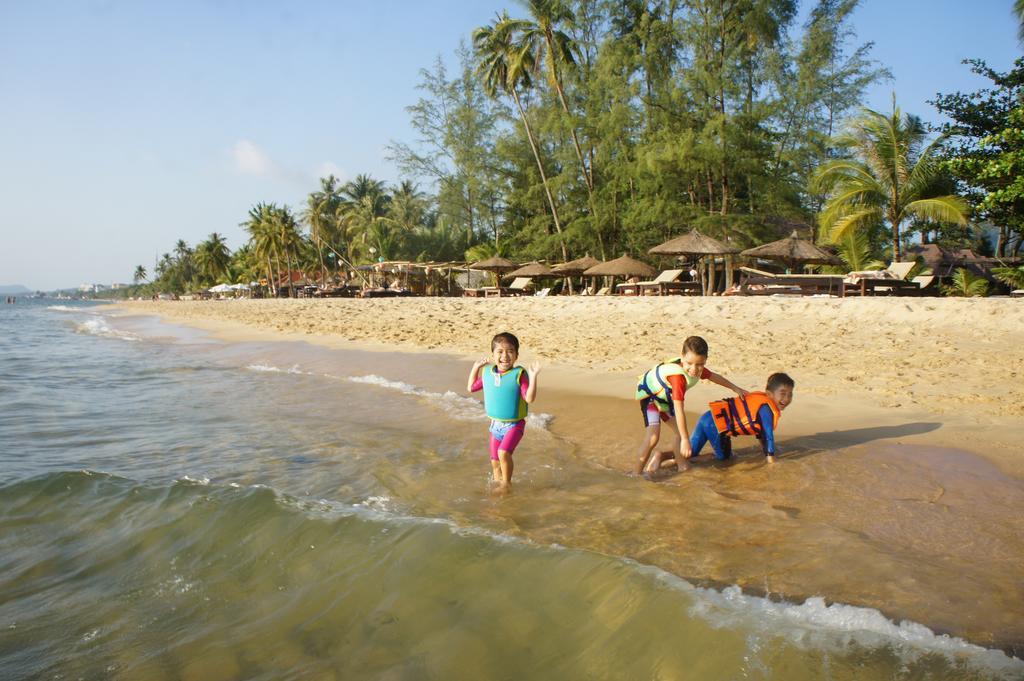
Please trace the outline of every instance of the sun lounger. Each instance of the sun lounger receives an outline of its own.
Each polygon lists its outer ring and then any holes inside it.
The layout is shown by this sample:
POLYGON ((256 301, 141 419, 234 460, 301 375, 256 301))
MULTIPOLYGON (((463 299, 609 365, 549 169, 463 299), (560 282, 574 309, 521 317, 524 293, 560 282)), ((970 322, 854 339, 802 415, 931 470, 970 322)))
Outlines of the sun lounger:
POLYGON ((631 283, 616 284, 616 293, 620 295, 678 295, 701 294, 701 285, 697 282, 681 282, 676 280, 684 273, 682 269, 664 270, 654 280, 631 283))
POLYGON ((849 272, 846 280, 848 292, 865 296, 892 295, 919 295, 923 283, 905 279, 914 268, 917 262, 908 262, 893 262, 883 270, 849 272))
POLYGON ((1024 298, 1024 289, 1016 289, 1018 290, 1013 290, 1011 293, 1011 297, 1018 298, 1024 298))
POLYGON ((533 289, 531 277, 517 277, 508 287, 483 287, 480 289, 484 297, 518 296, 531 293, 533 289))
POLYGON ((844 275, 812 274, 777 274, 740 266, 741 278, 739 293, 743 295, 768 295, 777 294, 814 295, 833 295, 841 297, 845 296, 844 275))
POLYGON ((912 282, 918 285, 917 295, 930 295, 934 296, 939 294, 938 277, 930 275, 920 275, 912 278, 912 282))

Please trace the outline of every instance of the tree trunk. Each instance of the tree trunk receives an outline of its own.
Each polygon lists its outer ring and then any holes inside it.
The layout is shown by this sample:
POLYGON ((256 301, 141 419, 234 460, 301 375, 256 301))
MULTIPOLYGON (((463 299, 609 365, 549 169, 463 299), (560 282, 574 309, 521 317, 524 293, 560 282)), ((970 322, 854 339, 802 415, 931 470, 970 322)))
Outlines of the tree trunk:
POLYGON ((534 137, 524 110, 517 92, 513 87, 512 92, 513 97, 518 109, 526 131, 530 145, 536 160, 541 177, 546 196, 548 200, 556 230, 559 236, 560 247, 564 261, 568 261, 568 255, 563 236, 562 230, 555 203, 548 182, 534 137))

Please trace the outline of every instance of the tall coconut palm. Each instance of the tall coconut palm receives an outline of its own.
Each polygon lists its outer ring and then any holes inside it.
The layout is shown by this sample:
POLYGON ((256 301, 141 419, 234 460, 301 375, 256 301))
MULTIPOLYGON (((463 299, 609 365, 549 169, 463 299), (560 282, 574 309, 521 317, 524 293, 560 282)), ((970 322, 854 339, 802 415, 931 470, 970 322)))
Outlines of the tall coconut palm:
POLYGON ((276 208, 275 204, 266 204, 261 202, 249 209, 247 221, 241 224, 250 233, 250 243, 261 262, 265 260, 267 267, 266 272, 272 294, 276 296, 278 291, 276 283, 279 279, 281 269, 280 262, 280 252, 278 246, 278 231, 273 222, 273 213, 276 208), (275 276, 274 261, 277 261, 277 270, 278 276, 275 276))
POLYGON ((571 9, 561 0, 524 0, 524 4, 531 15, 532 20, 520 20, 511 22, 520 34, 519 44, 532 51, 537 65, 544 64, 548 82, 556 91, 559 101, 568 121, 571 136, 587 191, 592 217, 595 210, 593 173, 586 160, 579 141, 573 115, 567 101, 564 85, 564 73, 576 69, 576 45, 572 38, 559 27, 566 25, 571 25, 575 18, 571 9))
POLYGON ((317 251, 319 259, 321 276, 321 286, 323 286, 326 278, 326 267, 323 254, 324 233, 331 218, 332 214, 328 209, 333 197, 323 191, 310 193, 307 197, 306 206, 300 217, 310 228, 310 234, 317 251))
POLYGON ((147 272, 144 266, 138 265, 135 270, 133 276, 133 281, 136 285, 141 281, 148 281, 147 272))
POLYGON ((206 241, 200 243, 196 249, 196 263, 199 274, 209 282, 214 283, 219 279, 227 279, 229 274, 228 266, 231 259, 231 254, 222 235, 215 232, 210 234, 206 241))
POLYGON ((524 126, 540 175, 558 236, 563 258, 568 261, 568 256, 558 212, 542 160, 539 153, 538 146, 520 97, 520 90, 530 86, 535 60, 533 52, 528 45, 516 45, 513 40, 518 24, 509 18, 507 12, 501 12, 494 24, 475 29, 472 38, 478 61, 476 72, 482 79, 484 88, 489 96, 496 97, 500 92, 509 95, 514 102, 524 126))
POLYGON ((1024 0, 1015 0, 1013 8, 1013 11, 1018 20, 1019 26, 1018 33, 1019 41, 1024 45, 1024 0))
POLYGON ((894 260, 902 260, 901 227, 912 215, 934 221, 967 225, 968 206, 963 199, 954 195, 941 195, 936 189, 936 181, 941 172, 939 153, 940 137, 925 145, 927 132, 920 119, 911 115, 902 115, 894 101, 892 114, 888 116, 868 109, 851 122, 848 132, 836 141, 851 150, 854 157, 830 161, 819 169, 812 182, 812 190, 830 196, 819 216, 819 222, 829 241, 838 243, 848 234, 886 223, 891 228, 894 260))

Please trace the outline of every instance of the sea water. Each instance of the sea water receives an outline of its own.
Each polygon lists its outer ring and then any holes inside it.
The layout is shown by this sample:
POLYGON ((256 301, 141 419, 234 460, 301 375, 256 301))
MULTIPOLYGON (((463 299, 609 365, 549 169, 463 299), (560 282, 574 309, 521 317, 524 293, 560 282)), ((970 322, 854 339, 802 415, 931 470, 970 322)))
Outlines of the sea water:
MULTIPOLYGON (((638 484, 593 465, 557 432, 543 408, 529 422, 511 495, 498 495, 487 485, 486 425, 476 399, 412 379, 402 362, 430 362, 248 344, 224 344, 184 330, 127 320, 87 304, 22 300, 0 312, 0 679, 1024 679, 1024 663, 1005 652, 932 631, 926 622, 894 621, 875 609, 837 603, 826 593, 799 600, 763 596, 728 584, 710 586, 658 567, 643 527, 660 522, 656 507, 641 515, 608 512, 618 501, 606 490, 638 484)), ((714 550, 700 541, 691 547, 693 554, 714 550)))

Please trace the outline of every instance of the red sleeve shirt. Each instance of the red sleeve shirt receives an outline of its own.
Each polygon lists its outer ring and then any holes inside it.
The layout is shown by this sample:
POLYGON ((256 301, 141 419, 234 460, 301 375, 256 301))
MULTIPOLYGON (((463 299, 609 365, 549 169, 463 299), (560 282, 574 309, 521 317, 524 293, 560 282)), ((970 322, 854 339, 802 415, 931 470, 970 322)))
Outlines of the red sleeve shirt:
MULTIPOLYGON (((684 401, 686 390, 686 380, 684 375, 670 375, 668 379, 672 392, 672 400, 684 401)), ((700 379, 707 380, 712 376, 712 372, 705 367, 700 375, 700 379)))

